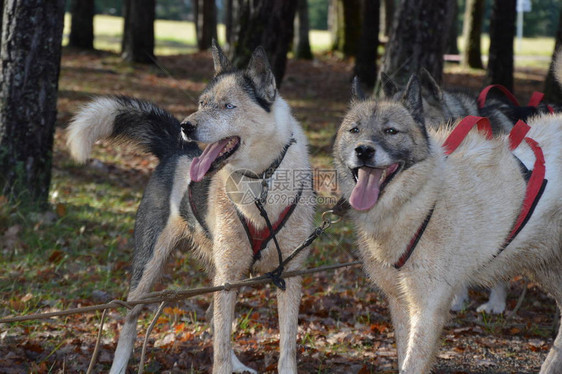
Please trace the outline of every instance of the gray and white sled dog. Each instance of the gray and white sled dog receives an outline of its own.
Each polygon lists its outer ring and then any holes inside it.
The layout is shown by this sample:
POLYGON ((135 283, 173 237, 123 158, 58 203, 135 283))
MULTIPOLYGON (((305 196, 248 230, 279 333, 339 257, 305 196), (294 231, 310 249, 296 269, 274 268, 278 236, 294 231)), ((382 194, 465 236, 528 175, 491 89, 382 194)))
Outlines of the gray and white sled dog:
MULTIPOLYGON (((532 147, 525 141, 512 151, 508 135, 487 138, 475 130, 471 131, 454 152, 446 156, 442 146, 450 130, 434 130, 424 119, 421 86, 417 77, 412 76, 400 100, 355 98, 338 131, 334 147, 334 156, 340 188, 353 209, 348 212, 356 227, 359 248, 366 273, 387 297, 396 337, 399 369, 401 373, 426 373, 431 370, 442 329, 449 316, 449 308, 455 294, 465 286, 480 284, 489 286, 518 274, 525 274, 537 282, 562 306, 562 115, 546 115, 529 118, 530 130, 526 136, 538 142, 544 153, 547 184, 527 223, 515 237, 511 236, 514 224, 520 215, 527 188, 525 169, 533 169, 536 158, 532 147)), ((541 373, 562 373, 562 332, 559 331, 553 346, 542 366, 541 373)), ((562 77, 561 68, 558 72, 559 82, 562 77)))
MULTIPOLYGON (((424 118, 426 124, 436 129, 449 126, 457 120, 470 115, 488 117, 492 125, 492 129, 495 134, 507 134, 518 120, 526 121, 530 117, 543 113, 549 113, 548 106, 541 102, 537 107, 527 106, 516 106, 503 96, 492 96, 486 102, 484 106, 480 108, 477 102, 477 95, 461 90, 450 90, 442 88, 427 70, 422 68, 419 75, 421 87, 424 118)), ((477 307, 477 311, 496 314, 505 312, 508 289, 508 282, 499 281, 491 290, 488 300, 477 307)), ((387 74, 381 72, 382 91, 385 97, 389 99, 401 100, 404 90, 387 74)), ((468 289, 463 287, 453 299, 451 306, 451 311, 460 311, 464 309, 469 300, 468 289)))
MULTIPOLYGON (((131 284, 128 300, 138 299, 148 292, 161 274, 166 259, 174 248, 189 250, 205 265, 214 285, 241 280, 250 273, 262 273, 274 271, 280 263, 272 235, 255 202, 255 198, 260 197, 284 257, 310 234, 313 225, 314 199, 311 183, 311 171, 305 134, 276 88, 275 79, 263 48, 257 48, 244 71, 236 71, 216 43, 212 49, 215 71, 214 77, 199 98, 199 109, 180 123, 170 114, 148 102, 124 97, 101 97, 93 100, 79 111, 68 128, 68 144, 73 157, 80 161, 86 161, 95 140, 105 138, 137 144, 158 157, 159 162, 148 183, 137 213, 134 236, 135 242, 131 284), (283 183, 274 183, 279 172, 283 172, 283 183), (202 153, 195 142, 208 144, 202 153)), ((213 373, 256 372, 241 363, 234 353, 231 341, 236 291, 215 292, 213 319, 214 332, 213 355, 213 373)), ((286 278, 285 291, 277 291, 280 335, 280 354, 278 367, 279 373, 297 373, 296 344, 299 305, 301 297, 301 278, 286 278)), ((138 306, 128 313, 120 334, 111 373, 125 373, 136 337, 136 324, 142 307, 138 306)), ((286 266, 286 271, 302 268, 307 253, 306 249, 286 266)))

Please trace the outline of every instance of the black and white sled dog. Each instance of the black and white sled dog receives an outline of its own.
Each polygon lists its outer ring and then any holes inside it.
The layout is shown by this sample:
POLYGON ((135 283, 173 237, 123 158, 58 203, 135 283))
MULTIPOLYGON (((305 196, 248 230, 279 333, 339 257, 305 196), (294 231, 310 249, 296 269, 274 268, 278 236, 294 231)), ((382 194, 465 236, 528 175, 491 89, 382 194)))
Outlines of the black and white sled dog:
MULTIPOLYGON (((148 292, 161 274, 164 263, 172 250, 180 245, 192 252, 205 266, 215 286, 243 279, 249 272, 262 273, 274 271, 279 264, 279 257, 270 231, 255 202, 260 197, 280 246, 281 253, 285 256, 308 236, 312 229, 314 209, 314 197, 311 184, 311 171, 305 134, 276 88, 275 80, 263 48, 256 49, 245 71, 236 71, 218 46, 212 47, 215 75, 199 99, 199 108, 181 123, 170 114, 148 102, 124 97, 100 97, 89 103, 76 114, 68 129, 68 144, 73 157, 81 162, 86 160, 95 141, 104 138, 136 144, 158 157, 159 163, 149 181, 137 213, 135 228, 135 243, 131 284, 128 300, 138 299, 148 292), (283 185, 271 182, 283 171, 283 185), (195 142, 208 144, 202 153, 195 142), (308 170, 310 178, 301 177, 308 170)), ((234 353, 231 342, 236 292, 231 290, 214 293, 214 350, 213 373, 256 372, 241 363, 234 353)), ((280 373, 297 373, 296 344, 299 305, 301 297, 301 278, 288 278, 284 289, 277 292, 280 335, 280 354, 278 369, 280 373)), ((128 313, 119 338, 111 373, 125 373, 136 336, 136 324, 142 307, 138 306, 128 313)), ((285 267, 287 271, 301 268, 308 253, 306 249, 285 267)))
MULTIPOLYGON (((525 274, 537 282, 562 306, 562 115, 540 115, 529 119, 530 128, 525 139, 512 150, 513 140, 510 136, 485 137, 481 132, 471 131, 458 145, 455 151, 447 155, 443 146, 451 129, 436 130, 424 120, 421 87, 418 77, 412 76, 400 100, 355 98, 338 131, 334 147, 334 160, 341 190, 353 209, 348 212, 356 227, 360 252, 366 273, 387 297, 395 332, 400 373, 427 373, 431 370, 442 329, 449 316, 449 308, 455 293, 466 286, 481 284, 489 286, 518 274, 525 274), (528 204, 528 170, 538 171, 531 196, 535 196, 533 211, 528 204), (524 225, 519 221, 523 212, 526 220, 524 225), (513 235, 515 227, 521 230, 513 235)), ((541 373, 562 373, 562 332, 560 331, 542 367, 541 373)), ((562 78, 562 68, 557 77, 562 78)))

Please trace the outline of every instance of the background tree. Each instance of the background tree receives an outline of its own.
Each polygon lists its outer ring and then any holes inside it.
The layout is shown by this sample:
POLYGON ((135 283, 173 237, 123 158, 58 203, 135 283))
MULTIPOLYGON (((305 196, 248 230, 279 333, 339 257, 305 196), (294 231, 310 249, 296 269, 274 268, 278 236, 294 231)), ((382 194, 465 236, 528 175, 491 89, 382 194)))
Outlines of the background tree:
POLYGON ((324 30, 328 30, 328 11, 330 4, 330 0, 307 0, 308 6, 309 15, 310 29, 324 30))
POLYGON ((196 27, 196 33, 198 48, 201 51, 211 48, 212 40, 217 38, 217 13, 215 1, 193 0, 193 7, 194 19, 196 27))
POLYGON ((482 24, 484 13, 484 0, 466 0, 463 29, 463 40, 462 65, 478 69, 483 69, 481 50, 481 42, 482 24))
POLYGON ((10 195, 22 201, 43 206, 47 205, 51 173, 53 136, 56 117, 56 107, 65 0, 42 1, 38 0, 27 1, 6 1, 5 6, 4 32, 2 34, 0 58, 2 62, 0 69, 0 154, 0 193, 10 195))
POLYGON ((449 54, 455 55, 459 54, 458 43, 457 44, 458 32, 458 26, 459 24, 458 19, 459 5, 457 0, 452 1, 453 10, 451 11, 452 17, 452 22, 449 30, 447 43, 446 46, 446 53, 449 54))
POLYGON ((237 22, 239 29, 236 35, 236 40, 233 45, 233 64, 241 69, 246 66, 254 49, 260 45, 264 47, 268 55, 271 66, 276 79, 277 86, 280 87, 285 71, 287 56, 293 37, 293 26, 297 5, 297 0, 270 1, 266 0, 240 0, 240 8, 237 22))
POLYGON ((225 30, 226 44, 227 46, 226 51, 228 52, 232 43, 233 39, 234 17, 234 0, 224 0, 223 5, 224 9, 223 18, 223 22, 225 26, 225 30))
POLYGON ((384 34, 387 38, 389 36, 392 29, 392 24, 394 19, 395 5, 395 0, 384 0, 382 4, 384 9, 383 15, 384 15, 384 34))
POLYGON ((357 52, 359 39, 361 34, 361 0, 332 0, 330 4, 329 17, 329 23, 332 39, 332 50, 342 52, 345 57, 355 56, 357 52))
POLYGON ((515 32, 516 6, 516 0, 495 0, 493 5, 490 23, 490 39, 489 58, 486 77, 484 81, 485 85, 494 84, 499 84, 503 85, 511 91, 513 90, 514 52, 513 44, 515 32))
POLYGON ((372 91, 375 85, 377 73, 377 51, 379 43, 378 33, 379 35, 380 4, 379 0, 363 0, 363 15, 362 28, 354 70, 354 74, 358 77, 360 82, 367 91, 372 91))
POLYGON ((94 15, 94 0, 71 0, 70 4, 71 10, 71 25, 68 45, 71 47, 89 50, 94 48, 93 41, 94 43, 94 27, 93 23, 94 15))
POLYGON ((406 82, 412 73, 417 73, 422 66, 427 69, 439 83, 442 79, 443 65, 443 57, 449 33, 450 25, 452 21, 452 0, 401 0, 395 15, 395 20, 385 54, 383 65, 383 71, 394 78, 397 82, 402 84, 406 82))
POLYGON ((155 61, 154 50, 154 32, 155 10, 155 0, 123 0, 124 28, 122 46, 122 58, 126 61, 130 62, 151 63, 155 61))
POLYGON ((297 15, 295 22, 295 28, 297 31, 295 34, 295 43, 294 41, 295 49, 295 57, 299 59, 309 59, 309 60, 313 58, 310 45, 309 36, 309 28, 308 7, 307 0, 298 0, 297 15))
POLYGON ((2 23, 3 16, 4 4, 4 0, 0 0, 0 37, 1 39, 2 31, 2 27, 3 21, 2 23))
POLYGON ((554 51, 550 68, 546 77, 545 82, 545 86, 544 91, 546 99, 551 102, 556 103, 562 103, 562 90, 559 85, 554 78, 553 71, 554 58, 556 57, 557 52, 562 54, 562 7, 559 13, 559 20, 554 51))

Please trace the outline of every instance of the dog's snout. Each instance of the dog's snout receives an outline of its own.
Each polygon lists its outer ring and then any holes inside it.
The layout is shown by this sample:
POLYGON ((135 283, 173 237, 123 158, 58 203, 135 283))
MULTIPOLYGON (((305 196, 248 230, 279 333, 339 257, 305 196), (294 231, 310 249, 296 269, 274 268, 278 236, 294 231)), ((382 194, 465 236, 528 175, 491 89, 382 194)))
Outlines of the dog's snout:
POLYGON ((375 153, 375 149, 373 147, 365 145, 360 145, 355 148, 355 151, 357 158, 363 161, 367 161, 371 159, 375 153))
POLYGON ((195 130, 196 126, 190 121, 186 119, 181 124, 182 132, 183 130, 184 134, 188 136, 192 134, 195 130))

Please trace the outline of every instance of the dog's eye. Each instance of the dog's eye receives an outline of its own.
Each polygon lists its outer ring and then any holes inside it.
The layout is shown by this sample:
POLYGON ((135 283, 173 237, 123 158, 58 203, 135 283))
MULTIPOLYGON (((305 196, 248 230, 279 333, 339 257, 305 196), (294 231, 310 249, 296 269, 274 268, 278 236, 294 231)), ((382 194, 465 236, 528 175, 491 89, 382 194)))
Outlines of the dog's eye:
POLYGON ((358 127, 354 127, 350 129, 349 132, 354 134, 359 132, 359 128, 358 127))
POLYGON ((236 108, 236 106, 230 103, 226 103, 228 104, 225 104, 225 108, 228 109, 232 109, 236 108))
POLYGON ((203 106, 204 102, 203 101, 199 101, 199 105, 202 106, 203 106))
POLYGON ((384 133, 389 135, 393 135, 398 134, 399 131, 394 128, 388 128, 384 130, 384 133))

